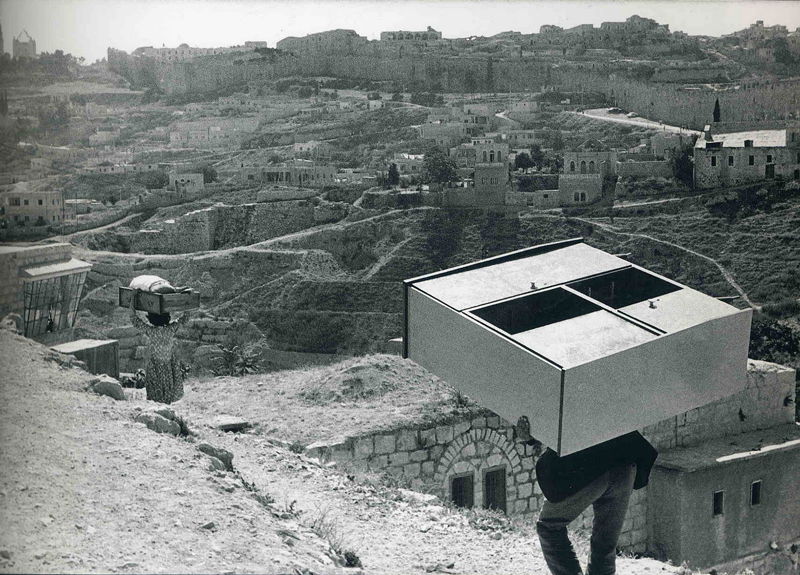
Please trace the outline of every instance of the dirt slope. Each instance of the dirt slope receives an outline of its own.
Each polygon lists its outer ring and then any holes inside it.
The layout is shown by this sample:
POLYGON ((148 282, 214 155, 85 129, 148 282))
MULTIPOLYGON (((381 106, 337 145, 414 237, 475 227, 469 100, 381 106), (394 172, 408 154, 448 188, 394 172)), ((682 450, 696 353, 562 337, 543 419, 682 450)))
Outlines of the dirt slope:
POLYGON ((320 573, 335 571, 328 543, 293 519, 279 520, 257 501, 233 473, 209 470, 210 459, 198 451, 195 444, 171 435, 158 434, 133 421, 134 414, 153 405, 145 401, 119 402, 83 391, 91 376, 77 368, 65 368, 44 359, 47 348, 0 330, 0 439, 0 525, 0 572, 228 572, 293 573, 307 569, 320 573), (202 528, 212 521, 214 528, 202 528))

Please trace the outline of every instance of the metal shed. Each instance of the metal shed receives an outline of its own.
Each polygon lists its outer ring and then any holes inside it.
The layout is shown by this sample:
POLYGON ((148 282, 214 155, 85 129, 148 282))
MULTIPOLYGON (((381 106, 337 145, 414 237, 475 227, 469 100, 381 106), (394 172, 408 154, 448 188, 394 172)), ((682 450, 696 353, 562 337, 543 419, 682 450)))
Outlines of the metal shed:
POLYGON ((586 244, 578 238, 533 247, 404 281, 405 307, 403 355, 425 367, 478 402, 512 422, 524 415, 530 420, 532 435, 563 456, 735 393, 745 387, 747 354, 752 310, 741 310, 586 244))

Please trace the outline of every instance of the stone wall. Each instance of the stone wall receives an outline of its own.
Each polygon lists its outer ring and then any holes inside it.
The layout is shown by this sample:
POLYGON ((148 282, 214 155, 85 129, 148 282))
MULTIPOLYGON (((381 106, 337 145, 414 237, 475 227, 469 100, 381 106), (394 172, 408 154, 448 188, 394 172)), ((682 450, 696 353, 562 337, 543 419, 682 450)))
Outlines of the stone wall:
MULTIPOLYGON (((244 339, 248 341, 258 341, 261 335, 259 330, 251 323, 244 320, 224 320, 212 318, 193 318, 177 332, 177 344, 179 356, 192 368, 213 368, 213 358, 217 356, 218 344, 230 345, 244 339)), ((109 329, 106 336, 119 340, 119 370, 125 372, 133 372, 146 366, 148 340, 131 325, 109 329)))
POLYGON ((616 172, 619 177, 637 177, 641 178, 648 177, 660 177, 669 178, 673 176, 671 164, 668 160, 657 161, 628 161, 616 163, 616 172))
MULTIPOLYGON (((506 467, 507 513, 534 513, 540 510, 544 498, 536 482, 535 462, 542 449, 517 441, 513 425, 497 416, 465 417, 460 421, 369 434, 327 442, 317 442, 306 447, 306 453, 323 461, 386 473, 410 488, 434 493, 444 499, 450 499, 450 481, 453 476, 472 472, 475 483, 475 506, 482 507, 484 471, 502 466, 506 467)), ((748 364, 747 387, 739 393, 649 426, 640 431, 659 450, 695 445, 706 440, 770 427, 794 421, 794 370, 751 359, 748 364)), ((647 506, 648 489, 633 491, 618 547, 631 552, 646 552, 648 543, 647 506)), ((591 507, 573 522, 572 528, 591 529, 593 514, 591 507)))
POLYGON ((453 475, 473 472, 475 491, 475 506, 483 506, 483 475, 485 471, 504 466, 506 471, 506 507, 509 513, 522 513, 540 510, 543 496, 535 484, 534 457, 537 449, 516 440, 513 426, 497 416, 466 417, 462 420, 438 425, 371 434, 335 442, 320 442, 309 445, 305 450, 309 456, 372 471, 385 472, 410 488, 435 493, 443 499, 450 499, 450 481, 453 475))
POLYGON ((174 254, 198 252, 251 244, 303 230, 324 223, 339 221, 349 213, 347 204, 304 200, 287 200, 229 206, 221 204, 187 213, 174 219, 158 223, 152 228, 124 234, 132 253, 159 254, 174 254))

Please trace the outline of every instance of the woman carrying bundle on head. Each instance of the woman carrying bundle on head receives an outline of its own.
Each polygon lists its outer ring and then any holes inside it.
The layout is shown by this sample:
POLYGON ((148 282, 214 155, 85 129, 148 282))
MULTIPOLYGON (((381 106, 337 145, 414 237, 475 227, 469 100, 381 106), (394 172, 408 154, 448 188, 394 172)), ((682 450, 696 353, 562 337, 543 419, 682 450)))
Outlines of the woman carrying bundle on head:
POLYGON ((185 312, 176 321, 170 322, 171 314, 147 313, 148 323, 142 320, 136 313, 135 305, 137 292, 163 293, 175 293, 183 290, 179 288, 175 288, 165 280, 156 276, 138 276, 132 280, 129 287, 135 291, 130 303, 130 317, 133 326, 148 339, 147 359, 145 377, 146 396, 148 400, 169 404, 183 397, 183 373, 175 351, 175 336, 178 329, 188 320, 189 314, 185 312))

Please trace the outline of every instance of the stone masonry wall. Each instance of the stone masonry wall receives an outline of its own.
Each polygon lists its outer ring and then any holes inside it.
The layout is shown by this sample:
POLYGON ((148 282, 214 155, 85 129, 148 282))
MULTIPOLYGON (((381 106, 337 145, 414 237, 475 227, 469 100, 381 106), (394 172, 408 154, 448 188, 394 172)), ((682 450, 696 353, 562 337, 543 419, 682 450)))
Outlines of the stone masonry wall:
MULTIPOLYGON (((487 416, 434 426, 373 433, 331 442, 317 442, 306 447, 306 453, 323 461, 386 472, 408 487, 433 493, 444 499, 450 499, 449 482, 453 475, 474 471, 475 507, 483 506, 483 471, 502 465, 506 467, 507 513, 534 513, 539 511, 544 500, 536 481, 535 464, 542 447, 527 446, 516 440, 513 425, 497 416, 487 416)), ((794 370, 751 359, 748 364, 747 387, 738 393, 647 427, 640 432, 659 450, 693 445, 709 439, 756 430, 794 421, 794 370)), ((619 543, 620 549, 637 553, 646 552, 648 539, 647 516, 647 487, 633 492, 619 543)), ((593 515, 591 507, 573 522, 572 528, 591 529, 593 515)))
POLYGON ((673 176, 672 168, 670 162, 666 160, 662 161, 638 161, 616 162, 616 170, 619 177, 661 177, 668 178, 673 176))

